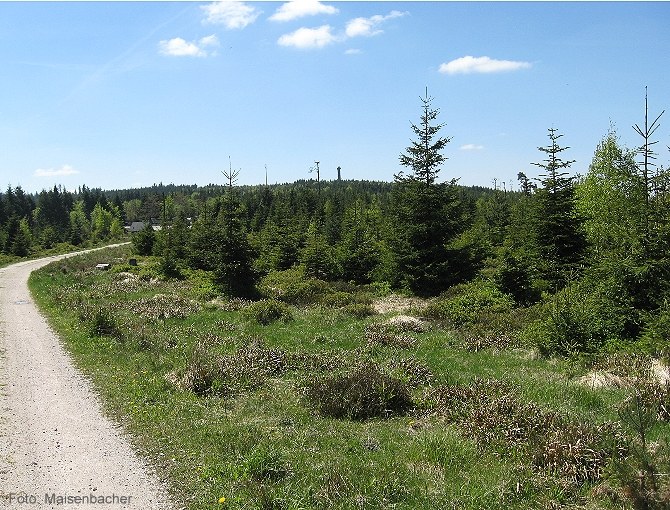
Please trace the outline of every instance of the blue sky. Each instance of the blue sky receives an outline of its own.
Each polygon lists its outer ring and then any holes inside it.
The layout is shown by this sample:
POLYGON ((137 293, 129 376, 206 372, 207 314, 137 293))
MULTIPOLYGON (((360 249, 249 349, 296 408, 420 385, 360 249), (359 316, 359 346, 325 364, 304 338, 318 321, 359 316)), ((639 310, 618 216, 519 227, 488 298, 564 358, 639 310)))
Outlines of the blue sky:
MULTIPOLYGON (((491 186, 493 178, 515 184, 518 171, 534 176, 550 126, 560 131, 575 173, 586 173, 595 148, 613 122, 623 143, 633 148, 639 141, 631 126, 644 120, 644 92, 648 85, 651 114, 670 108, 670 2, 529 3, 525 2, 298 2, 46 2, 0 2, 0 61, 3 71, 0 81, 0 187, 20 185, 31 193, 58 184, 72 190, 81 184, 108 189, 144 186, 159 182, 202 185, 223 180, 222 169, 240 169, 240 184, 264 183, 266 164, 270 183, 310 178, 309 170, 319 159, 322 179, 334 179, 339 165, 344 178, 390 180, 401 168, 397 158, 414 137, 409 122, 418 122, 426 86, 444 125, 441 133, 452 138, 440 176, 444 179, 459 178, 462 184, 491 186)), ((670 111, 657 132, 661 163, 670 163, 670 111)))

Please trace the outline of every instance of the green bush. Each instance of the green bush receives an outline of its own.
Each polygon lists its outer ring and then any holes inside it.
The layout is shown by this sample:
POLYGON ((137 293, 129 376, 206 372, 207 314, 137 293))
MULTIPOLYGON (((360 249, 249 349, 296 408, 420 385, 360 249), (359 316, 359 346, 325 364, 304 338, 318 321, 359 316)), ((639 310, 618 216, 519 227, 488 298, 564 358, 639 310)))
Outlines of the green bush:
POLYGON ((298 306, 319 305, 334 308, 344 308, 351 307, 352 314, 363 314, 364 308, 350 305, 371 305, 374 297, 371 292, 362 291, 360 287, 344 282, 327 282, 319 279, 306 276, 304 266, 297 266, 290 269, 279 271, 271 271, 261 281, 259 288, 264 295, 272 299, 279 300, 289 304, 298 306))
POLYGON ((458 327, 475 323, 483 313, 499 313, 510 312, 514 306, 514 300, 509 296, 503 293, 491 282, 483 280, 477 280, 472 282, 458 285, 449 290, 445 295, 435 300, 428 305, 424 313, 427 316, 439 320, 446 321, 454 327, 458 327))
POLYGON ((162 276, 160 265, 157 260, 152 258, 140 268, 139 275, 140 279, 146 281, 157 280, 161 280, 162 276))
POLYGON ((304 266, 295 266, 291 268, 283 270, 272 270, 259 281, 259 290, 265 295, 270 298, 281 299, 289 288, 299 285, 305 278, 305 271, 304 266))
POLYGON ((573 288, 567 287, 558 293, 544 308, 543 317, 532 324, 525 330, 524 335, 532 337, 540 352, 544 356, 570 356, 578 353, 593 352, 597 351, 601 345, 599 339, 595 338, 589 325, 588 310, 584 308, 583 303, 576 300, 573 288))
POLYGON ((377 417, 386 417, 404 414, 414 406, 406 384, 400 380, 389 376, 381 372, 377 366, 370 362, 344 374, 338 374, 312 381, 308 385, 306 389, 306 397, 321 415, 337 418, 347 418, 353 420, 361 420, 377 417))
POLYGON ((320 303, 324 295, 335 293, 329 283, 313 278, 306 277, 304 266, 297 266, 290 269, 279 271, 272 271, 261 280, 259 288, 262 293, 272 299, 280 300, 293 305, 304 305, 320 303))
POLYGON ((540 318, 525 329, 524 336, 535 343, 543 355, 549 356, 553 355, 566 356, 578 353, 596 353, 606 346, 636 338, 639 331, 640 315, 636 309, 624 283, 615 274, 594 270, 580 281, 569 284, 544 304, 540 318))
POLYGON ((528 305, 539 301, 541 294, 538 288, 533 285, 533 272, 529 264, 523 260, 510 255, 507 255, 503 260, 502 264, 495 276, 496 282, 500 289, 505 293, 513 297, 516 302, 522 305, 528 305))
POLYGON ((133 233, 132 238, 133 251, 137 254, 146 256, 152 254, 156 237, 154 230, 150 223, 146 223, 145 227, 140 232, 133 233))
POLYGON ((666 302, 655 314, 650 316, 640 338, 639 347, 644 351, 650 354, 660 356, 667 356, 670 352, 670 345, 667 340, 670 339, 670 304, 666 302))
POLYGON ((343 307, 342 310, 345 314, 350 315, 358 319, 362 319, 377 314, 373 306, 369 304, 359 303, 350 303, 343 307))
POLYGON ((317 304, 323 302, 325 296, 335 293, 330 284, 322 280, 310 278, 297 283, 286 289, 285 293, 281 296, 281 300, 294 305, 302 305, 317 304))
POLYGON ((201 269, 183 269, 182 273, 187 279, 192 292, 195 298, 206 301, 214 299, 218 295, 218 291, 214 281, 214 277, 212 273, 201 269))
POLYGON ((256 301, 249 305, 243 310, 243 314, 246 319, 255 321, 262 325, 266 325, 279 320, 286 323, 293 320, 293 314, 290 307, 283 302, 273 299, 256 301))
POLYGON ((340 308, 351 304, 355 304, 356 302, 355 296, 353 294, 341 291, 334 291, 331 293, 325 293, 321 296, 319 300, 321 304, 327 307, 340 308))

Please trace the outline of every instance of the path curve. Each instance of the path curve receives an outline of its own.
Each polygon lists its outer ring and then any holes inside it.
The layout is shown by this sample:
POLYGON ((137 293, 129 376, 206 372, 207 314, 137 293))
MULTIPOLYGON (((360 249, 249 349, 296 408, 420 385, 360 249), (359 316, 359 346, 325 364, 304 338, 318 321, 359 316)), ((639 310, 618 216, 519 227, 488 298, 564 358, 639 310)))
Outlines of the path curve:
POLYGON ((58 509, 72 510, 102 508, 109 510, 172 510, 167 491, 148 466, 135 452, 119 427, 103 416, 101 404, 90 383, 75 368, 71 359, 33 303, 26 283, 31 272, 51 262, 74 254, 70 254, 17 263, 0 269, 0 508, 9 510, 58 509))

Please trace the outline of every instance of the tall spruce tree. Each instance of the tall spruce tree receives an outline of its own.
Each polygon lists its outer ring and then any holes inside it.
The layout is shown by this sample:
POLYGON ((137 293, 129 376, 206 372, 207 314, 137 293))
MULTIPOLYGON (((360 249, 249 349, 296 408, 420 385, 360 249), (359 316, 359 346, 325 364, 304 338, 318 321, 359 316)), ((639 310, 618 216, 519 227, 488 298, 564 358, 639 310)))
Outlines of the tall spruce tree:
MULTIPOLYGON (((422 111, 420 126, 411 122, 411 128, 417 137, 400 157, 401 165, 411 168, 412 174, 409 179, 423 182, 428 186, 434 184, 443 163, 447 158, 441 152, 452 139, 448 137, 437 137, 440 130, 445 124, 434 124, 439 114, 439 109, 432 109, 431 104, 433 98, 429 97, 426 88, 426 97, 420 99, 422 103, 422 111)), ((395 176, 396 182, 408 179, 401 172, 395 176)))
POLYGON ((583 260, 586 248, 586 239, 582 227, 583 219, 579 216, 576 207, 574 176, 570 176, 565 170, 575 162, 561 159, 561 154, 570 147, 560 147, 558 140, 564 135, 558 134, 556 128, 549 128, 548 135, 550 142, 548 146, 537 148, 548 156, 541 163, 532 163, 546 171, 540 175, 541 186, 537 191, 537 212, 536 241, 541 259, 543 276, 550 282, 559 287, 563 286, 570 277, 570 274, 579 268, 583 260))
POLYGON ((256 291, 255 286, 258 276, 254 268, 254 255, 248 239, 244 222, 245 212, 234 187, 235 182, 239 171, 231 171, 222 173, 228 180, 228 189, 223 199, 223 203, 218 215, 216 242, 213 246, 216 264, 214 270, 215 280, 219 287, 225 292, 233 296, 242 297, 252 297, 256 291))
POLYGON ((437 295, 454 283, 454 253, 446 247, 463 230, 462 209, 456 190, 456 179, 438 184, 437 179, 441 166, 446 159, 442 152, 451 139, 438 136, 443 124, 435 124, 440 110, 431 107, 432 98, 426 93, 425 98, 421 98, 422 112, 420 125, 412 124, 412 130, 417 137, 400 157, 400 163, 413 171, 409 176, 401 172, 395 176, 395 185, 393 191, 393 209, 395 228, 391 242, 397 265, 397 284, 408 288, 419 295, 437 295))

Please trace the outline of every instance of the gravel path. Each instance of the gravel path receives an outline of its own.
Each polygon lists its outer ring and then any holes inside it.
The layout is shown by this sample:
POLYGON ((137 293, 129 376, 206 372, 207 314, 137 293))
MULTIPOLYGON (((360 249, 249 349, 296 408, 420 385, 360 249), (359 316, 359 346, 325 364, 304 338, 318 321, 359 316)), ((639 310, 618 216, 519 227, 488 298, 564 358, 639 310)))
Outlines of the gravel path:
POLYGON ((103 416, 100 403, 90 384, 74 367, 70 358, 33 303, 26 284, 30 272, 60 257, 23 262, 0 269, 0 508, 10 510, 55 509, 109 509, 166 510, 172 508, 166 490, 130 446, 121 429, 103 416))

